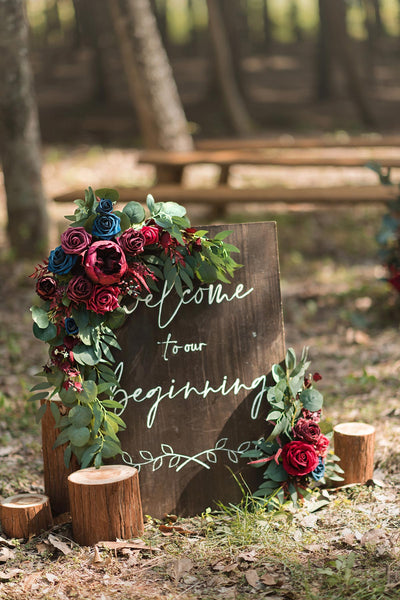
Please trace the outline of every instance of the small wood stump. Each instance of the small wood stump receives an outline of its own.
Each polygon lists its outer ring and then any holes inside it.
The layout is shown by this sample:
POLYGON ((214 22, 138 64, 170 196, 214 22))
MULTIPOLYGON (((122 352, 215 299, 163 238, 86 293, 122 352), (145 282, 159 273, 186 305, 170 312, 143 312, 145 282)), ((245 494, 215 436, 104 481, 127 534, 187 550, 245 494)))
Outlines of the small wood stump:
MULTIPOLYGON (((52 448, 60 432, 55 426, 55 420, 50 408, 50 402, 47 400, 47 407, 41 421, 42 433, 42 446, 44 469, 44 489, 49 498, 53 515, 58 515, 69 511, 69 504, 68 485, 67 478, 70 473, 78 469, 79 467, 76 457, 72 455, 69 469, 64 465, 64 452, 67 444, 52 448)), ((69 409, 60 402, 58 402, 58 408, 61 415, 67 414, 69 409)))
POLYGON ((69 475, 68 482, 73 534, 75 541, 84 546, 91 546, 100 541, 113 541, 117 539, 127 539, 139 536, 144 532, 143 518, 137 469, 124 465, 107 465, 97 469, 93 467, 80 470, 69 475))
POLYGON ((32 535, 37 535, 43 530, 51 528, 53 523, 52 518, 49 499, 46 495, 40 494, 19 494, 6 498, 0 502, 0 518, 3 532, 10 538, 28 538, 32 535))
POLYGON ((373 479, 375 430, 373 426, 367 424, 355 422, 337 424, 334 428, 334 448, 335 453, 340 459, 340 465, 344 472, 343 476, 344 480, 338 485, 344 485, 354 483, 359 483, 364 484, 367 480, 373 479))

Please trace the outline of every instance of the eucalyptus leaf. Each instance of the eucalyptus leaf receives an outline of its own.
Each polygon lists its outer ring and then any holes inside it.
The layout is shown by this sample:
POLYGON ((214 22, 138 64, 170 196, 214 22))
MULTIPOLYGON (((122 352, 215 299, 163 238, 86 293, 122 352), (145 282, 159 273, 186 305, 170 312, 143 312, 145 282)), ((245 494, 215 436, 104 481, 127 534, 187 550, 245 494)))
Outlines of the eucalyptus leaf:
POLYGON ((40 340, 45 342, 49 342, 55 338, 57 334, 57 328, 53 323, 49 323, 46 328, 40 328, 34 321, 33 326, 33 333, 36 338, 40 340))
POLYGON ((129 219, 131 224, 138 224, 144 221, 146 214, 144 209, 141 204, 137 202, 132 201, 127 203, 124 207, 122 212, 126 214, 129 219))
POLYGON ((40 329, 45 329, 48 327, 49 323, 49 319, 48 314, 44 309, 34 305, 30 309, 32 314, 32 318, 33 320, 37 325, 40 329))
POLYGON ((317 411, 321 409, 323 404, 323 396, 318 390, 311 388, 303 390, 300 394, 300 400, 304 408, 309 411, 313 412, 317 411))
POLYGON ((77 405, 72 408, 69 413, 68 418, 72 423, 76 427, 81 427, 88 426, 92 420, 93 414, 91 409, 87 406, 77 405))
POLYGON ((106 199, 110 200, 114 203, 116 203, 117 202, 119 198, 119 194, 117 190, 110 188, 100 188, 95 191, 95 195, 101 199, 106 199))
POLYGON ((77 427, 71 426, 69 435, 71 443, 75 446, 82 447, 86 445, 90 438, 90 430, 86 427, 77 427))

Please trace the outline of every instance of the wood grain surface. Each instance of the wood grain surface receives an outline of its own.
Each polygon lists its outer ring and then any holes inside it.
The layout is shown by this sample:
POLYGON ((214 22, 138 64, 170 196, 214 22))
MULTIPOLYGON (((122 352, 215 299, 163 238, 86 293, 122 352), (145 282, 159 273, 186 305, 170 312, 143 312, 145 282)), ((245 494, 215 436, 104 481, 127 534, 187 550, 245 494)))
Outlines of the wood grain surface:
POLYGON ((198 286, 193 293, 185 294, 183 304, 174 291, 163 299, 161 294, 155 296, 148 307, 141 301, 118 334, 122 350, 116 360, 124 362, 120 389, 114 398, 127 404, 122 416, 128 425, 121 437, 125 461, 139 469, 140 486, 144 513, 160 518, 164 513, 197 514, 209 507, 215 508, 217 502, 236 502, 242 495, 236 479, 243 473, 250 486, 255 486, 260 472, 247 464, 238 451, 265 433, 267 406, 263 390, 270 382, 269 375, 272 365, 283 360, 285 351, 277 247, 276 224, 272 222, 207 227, 210 238, 223 228, 233 231, 226 241, 241 248, 236 260, 245 266, 236 272, 233 283, 198 286))

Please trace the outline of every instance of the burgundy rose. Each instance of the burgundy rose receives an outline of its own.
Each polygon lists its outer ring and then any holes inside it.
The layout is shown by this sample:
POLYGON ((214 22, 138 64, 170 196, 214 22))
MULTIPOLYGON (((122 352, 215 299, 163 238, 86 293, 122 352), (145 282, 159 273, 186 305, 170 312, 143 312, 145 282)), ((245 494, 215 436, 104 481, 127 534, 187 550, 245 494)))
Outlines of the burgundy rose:
POLYGON ((329 439, 325 436, 321 434, 321 435, 316 444, 316 450, 319 456, 323 458, 327 457, 329 444, 330 443, 329 439))
POLYGON ((133 256, 143 252, 144 247, 146 242, 145 236, 141 232, 134 229, 128 229, 118 238, 118 242, 121 247, 126 254, 133 256))
POLYGON ((92 240, 92 236, 86 231, 84 227, 70 227, 62 233, 61 238, 61 246, 65 253, 70 254, 79 254, 85 251, 90 245, 92 240))
POLYGON ((125 256, 120 246, 114 242, 106 240, 101 240, 92 244, 86 252, 84 260, 84 266, 87 276, 95 283, 106 285, 111 285, 120 281, 127 269, 127 264, 125 256))
POLYGON ((68 284, 66 294, 74 303, 86 302, 92 295, 94 286, 93 282, 86 277, 81 275, 73 277, 68 284))
POLYGON ((120 291, 118 287, 108 286, 105 287, 101 286, 95 286, 93 293, 87 304, 89 310, 99 314, 104 314, 112 311, 119 307, 118 296, 120 291))
POLYGON ((52 299, 55 295, 57 290, 57 282, 55 278, 49 275, 45 275, 39 279, 36 284, 36 291, 39 296, 44 300, 48 300, 52 299))
POLYGON ((318 423, 320 420, 321 415, 322 411, 321 409, 317 411, 310 411, 306 409, 302 408, 302 414, 304 418, 316 422, 314 423, 318 423))
POLYGON ((321 435, 321 431, 319 425, 315 421, 303 418, 300 418, 297 422, 293 429, 294 437, 299 440, 312 444, 316 443, 321 435))
POLYGON ((283 467, 288 474, 294 476, 302 476, 306 475, 315 469, 319 463, 319 458, 315 450, 312 445, 301 441, 291 441, 283 447, 282 454, 283 467))
POLYGON ((159 237, 159 230, 157 227, 153 226, 143 226, 140 231, 140 233, 144 236, 145 240, 145 246, 158 243, 159 237))
POLYGON ((159 238, 159 242, 161 245, 165 250, 167 249, 174 244, 174 241, 169 232, 164 231, 166 232, 161 233, 160 237, 159 238))

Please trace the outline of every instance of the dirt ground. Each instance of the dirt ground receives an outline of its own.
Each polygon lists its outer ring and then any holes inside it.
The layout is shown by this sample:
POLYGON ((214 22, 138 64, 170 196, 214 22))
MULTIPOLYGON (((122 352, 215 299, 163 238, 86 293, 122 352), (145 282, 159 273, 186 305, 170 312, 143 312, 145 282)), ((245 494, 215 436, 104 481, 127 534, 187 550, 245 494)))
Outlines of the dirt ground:
MULTIPOLYGON (((218 514, 206 513, 195 518, 167 525, 148 518, 144 537, 130 546, 122 543, 115 548, 82 548, 73 543, 70 524, 64 519, 49 532, 25 542, 0 538, 0 597, 9 600, 26 598, 75 598, 128 599, 179 598, 188 599, 256 598, 312 600, 338 598, 364 599, 397 598, 400 586, 399 539, 400 425, 399 386, 400 346, 398 342, 399 299, 381 279, 385 273, 377 260, 375 236, 385 207, 377 207, 311 212, 298 207, 288 213, 279 206, 267 213, 252 205, 244 211, 232 206, 226 221, 278 220, 282 294, 287 345, 299 351, 309 345, 313 368, 324 376, 319 387, 325 398, 324 418, 327 429, 338 422, 361 420, 376 426, 375 483, 331 492, 331 503, 315 514, 309 506, 294 514, 287 506, 276 516, 248 512, 242 507, 228 507, 218 514), (170 528, 178 524, 185 534, 170 528)), ((46 360, 44 346, 32 337, 29 308, 34 296, 30 275, 34 265, 12 261, 2 232, 1 245, 0 282, 2 303, 0 309, 0 495, 4 497, 24 491, 43 492, 43 473, 39 427, 34 421, 35 408, 25 401, 35 373, 46 360)), ((49 196, 81 186, 151 181, 152 171, 136 164, 136 152, 120 149, 48 147, 45 152, 44 181, 49 196)), ((286 171, 235 172, 238 179, 249 176, 260 186, 265 180, 322 181, 340 185, 348 176, 351 181, 371 181, 368 171, 286 171)), ((50 203, 53 247, 66 224, 60 218, 67 211, 50 203)), ((191 216, 195 223, 207 222, 207 212, 199 206, 191 216)))

